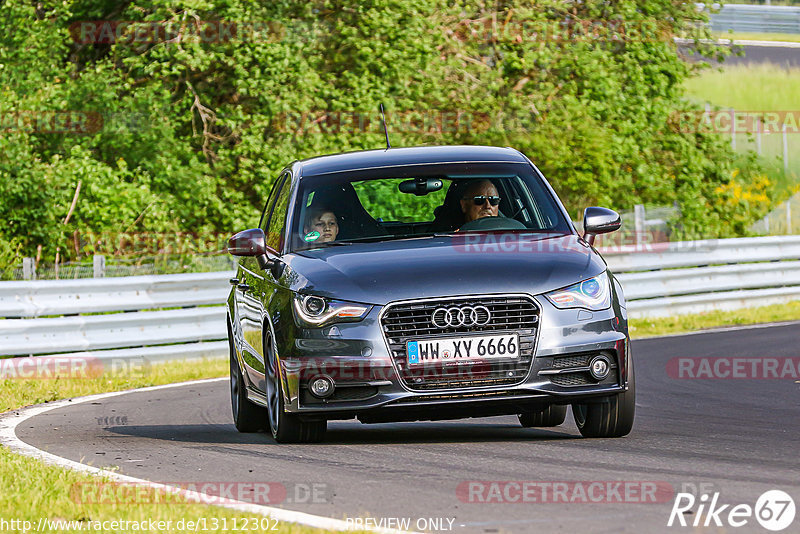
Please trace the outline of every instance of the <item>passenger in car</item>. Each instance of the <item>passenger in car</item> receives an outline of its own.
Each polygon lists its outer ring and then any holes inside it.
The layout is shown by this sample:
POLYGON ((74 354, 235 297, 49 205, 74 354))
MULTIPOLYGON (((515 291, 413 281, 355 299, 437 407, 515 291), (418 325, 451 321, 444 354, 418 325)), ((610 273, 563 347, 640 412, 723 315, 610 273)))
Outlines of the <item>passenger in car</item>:
POLYGON ((500 197, 495 185, 489 179, 481 180, 469 184, 465 190, 460 200, 461 208, 464 218, 465 223, 478 219, 486 217, 498 217, 500 197))
POLYGON ((333 210, 323 207, 312 207, 307 211, 304 227, 304 231, 303 240, 307 242, 323 243, 335 241, 339 232, 339 227, 338 220, 333 210))

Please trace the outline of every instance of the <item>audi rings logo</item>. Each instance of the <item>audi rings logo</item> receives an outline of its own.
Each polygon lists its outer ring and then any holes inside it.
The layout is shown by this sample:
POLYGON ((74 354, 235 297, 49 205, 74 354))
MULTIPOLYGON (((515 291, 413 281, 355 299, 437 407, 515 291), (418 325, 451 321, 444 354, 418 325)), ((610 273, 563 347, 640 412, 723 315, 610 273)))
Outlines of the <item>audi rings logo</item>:
POLYGON ((488 324, 491 318, 491 314, 487 307, 481 305, 477 306, 470 306, 452 307, 448 308, 442 307, 436 309, 431 316, 431 321, 436 327, 441 328, 467 326, 483 326, 488 324))

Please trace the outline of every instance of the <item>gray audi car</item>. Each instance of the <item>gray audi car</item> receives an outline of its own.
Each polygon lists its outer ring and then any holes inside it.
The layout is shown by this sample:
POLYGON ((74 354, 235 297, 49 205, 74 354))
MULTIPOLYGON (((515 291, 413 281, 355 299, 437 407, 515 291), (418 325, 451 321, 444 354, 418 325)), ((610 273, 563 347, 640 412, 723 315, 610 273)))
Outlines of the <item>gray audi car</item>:
POLYGON ((634 377, 625 302, 621 286, 593 246, 594 236, 620 228, 619 214, 600 207, 585 208, 582 236, 544 176, 527 157, 515 149, 477 146, 451 146, 383 149, 326 156, 293 162, 283 170, 272 189, 257 228, 242 231, 229 239, 228 252, 238 257, 238 268, 226 306, 230 355, 230 386, 234 424, 240 432, 270 431, 277 442, 310 442, 323 440, 328 420, 356 418, 364 423, 517 415, 523 427, 552 427, 564 423, 568 404, 583 437, 620 437, 630 433, 634 418, 634 377))

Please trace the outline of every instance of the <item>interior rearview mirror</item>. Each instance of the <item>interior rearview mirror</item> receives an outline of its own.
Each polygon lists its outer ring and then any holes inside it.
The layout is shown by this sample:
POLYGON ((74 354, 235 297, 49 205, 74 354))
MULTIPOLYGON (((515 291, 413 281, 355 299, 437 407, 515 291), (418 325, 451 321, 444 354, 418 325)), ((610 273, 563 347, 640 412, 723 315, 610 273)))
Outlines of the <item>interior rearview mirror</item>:
POLYGON ((423 196, 439 190, 443 187, 443 182, 441 179, 433 178, 414 178, 416 179, 406 180, 399 184, 399 190, 404 193, 414 194, 418 196, 423 196))

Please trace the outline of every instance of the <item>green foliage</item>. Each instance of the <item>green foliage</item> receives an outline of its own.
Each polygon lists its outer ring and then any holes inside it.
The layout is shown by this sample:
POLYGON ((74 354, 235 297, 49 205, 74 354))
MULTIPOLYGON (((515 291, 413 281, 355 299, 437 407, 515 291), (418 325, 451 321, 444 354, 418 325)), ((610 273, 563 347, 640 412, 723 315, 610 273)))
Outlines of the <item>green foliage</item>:
POLYGON ((438 191, 421 196, 399 193, 398 188, 401 180, 395 179, 382 179, 352 183, 355 189, 360 201, 368 213, 374 218, 380 218, 386 221, 415 222, 432 220, 435 208, 443 204, 449 182, 445 182, 443 187, 438 191))
POLYGON ((0 280, 9 280, 13 279, 13 273, 14 269, 20 261, 22 245, 17 239, 12 239, 8 241, 0 239, 0 280))
MULTIPOLYGON (((677 55, 673 36, 708 37, 693 4, 666 0, 566 3, 556 0, 508 0, 497 3, 433 0, 277 0, 255 3, 240 0, 108 2, 83 0, 31 3, 11 0, 0 4, 0 108, 4 118, 23 111, 80 111, 103 119, 100 127, 76 134, 4 126, 0 143, 0 241, 19 240, 27 256, 39 245, 50 259, 58 246, 68 259, 87 252, 74 242, 75 233, 227 233, 254 225, 274 179, 289 161, 322 154, 383 147, 383 134, 377 126, 377 102, 387 103, 393 146, 464 143, 513 146, 525 152, 545 172, 573 214, 594 203, 627 210, 635 203, 680 204, 684 212, 683 230, 687 236, 724 236, 736 231, 719 211, 732 170, 730 148, 715 136, 672 132, 667 123, 672 112, 691 106, 682 100, 683 83, 696 69, 677 55), (81 21, 115 20, 173 24, 182 34, 144 42, 125 37, 115 43, 81 41, 81 21), (608 31, 599 40, 573 26, 544 35, 529 29, 564 20, 623 21, 624 39, 613 39, 608 31), (195 31, 204 21, 267 22, 260 34, 240 34, 231 39, 204 39, 195 31), (451 112, 475 119, 469 124, 404 129, 401 118, 413 111, 451 112), (372 118, 365 129, 339 127, 325 112, 359 112, 372 118), (319 119, 315 128, 297 127, 285 117, 301 115, 319 119), (79 181, 82 188, 69 223, 64 222, 79 181)), ((720 53, 712 45, 698 45, 710 55, 720 53)))

